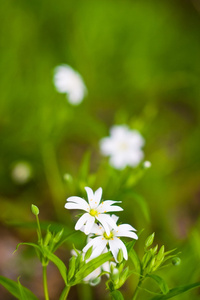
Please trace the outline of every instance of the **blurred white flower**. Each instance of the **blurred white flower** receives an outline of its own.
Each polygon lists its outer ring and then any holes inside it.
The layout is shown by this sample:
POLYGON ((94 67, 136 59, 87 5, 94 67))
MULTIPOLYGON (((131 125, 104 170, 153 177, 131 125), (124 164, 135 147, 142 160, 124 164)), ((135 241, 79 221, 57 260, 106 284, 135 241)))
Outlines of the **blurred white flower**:
POLYGON ((62 65, 55 68, 54 77, 54 84, 58 92, 62 93, 66 93, 69 102, 74 105, 77 105, 82 102, 83 99, 87 92, 87 89, 82 78, 80 74, 67 65, 62 65))
POLYGON ((11 172, 11 176, 13 180, 14 181, 18 184, 24 184, 29 181, 32 175, 32 170, 31 166, 28 162, 23 161, 15 163, 13 167, 11 172))
POLYGON ((111 206, 119 201, 115 201, 107 200, 100 203, 102 195, 102 188, 100 188, 94 192, 91 188, 87 187, 85 187, 85 189, 87 193, 88 198, 88 202, 85 200, 77 196, 69 197, 65 206, 66 209, 77 209, 87 211, 80 218, 77 222, 75 226, 75 230, 80 230, 85 224, 84 231, 86 235, 90 234, 91 229, 93 226, 95 222, 95 220, 99 221, 103 226, 105 230, 105 232, 109 235, 110 233, 109 224, 111 228, 113 228, 117 229, 116 222, 110 217, 111 216, 105 213, 109 212, 120 211, 124 210, 120 207, 115 205, 111 206))
MULTIPOLYGON (((98 256, 108 249, 110 251, 111 251, 116 262, 118 262, 117 256, 120 249, 122 249, 124 259, 126 260, 128 259, 128 255, 127 250, 125 245, 120 239, 120 237, 129 237, 137 240, 138 238, 137 234, 135 233, 136 229, 131 226, 132 225, 126 224, 118 225, 116 230, 111 228, 110 229, 110 233, 108 236, 104 229, 104 228, 96 224, 94 224, 91 230, 91 233, 93 233, 93 238, 89 242, 83 249, 83 252, 86 252, 92 245, 93 247, 93 251, 91 256, 90 259, 92 259, 98 256)), ((117 216, 113 215, 110 217, 114 220, 113 221, 117 222, 118 218, 117 216)))
POLYGON ((131 130, 125 125, 119 125, 117 126, 113 126, 110 131, 110 137, 103 138, 100 142, 100 147, 102 154, 106 156, 110 156, 110 163, 114 168, 119 169, 123 169, 127 166, 134 167, 138 165, 145 155, 141 149, 145 142, 144 139, 140 133, 136 130, 131 130))

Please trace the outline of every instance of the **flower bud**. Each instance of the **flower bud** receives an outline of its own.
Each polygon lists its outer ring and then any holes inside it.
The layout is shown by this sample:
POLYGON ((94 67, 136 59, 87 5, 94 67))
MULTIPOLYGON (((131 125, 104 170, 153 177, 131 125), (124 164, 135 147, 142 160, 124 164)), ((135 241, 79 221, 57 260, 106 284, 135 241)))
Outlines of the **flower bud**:
POLYGON ((89 281, 89 283, 91 286, 95 286, 99 284, 101 280, 101 277, 98 277, 94 279, 89 281))
POLYGON ((64 231, 64 228, 56 234, 53 240, 55 243, 58 243, 60 240, 64 231))
POLYGON ((39 209, 36 205, 32 204, 31 206, 31 210, 32 212, 35 216, 39 214, 39 209))
POLYGON ((147 253, 146 252, 142 260, 143 268, 144 270, 145 268, 148 264, 150 261, 152 257, 152 251, 149 250, 147 253))
POLYGON ((47 246, 49 243, 52 237, 52 235, 50 231, 48 231, 45 237, 44 242, 44 246, 47 246))
POLYGON ((121 264, 123 260, 123 252, 121 248, 120 248, 117 255, 117 260, 119 264, 121 264))
POLYGON ((93 250, 93 246, 92 246, 86 251, 85 256, 85 260, 89 259, 91 255, 93 250))
POLYGON ((159 251, 157 255, 157 260, 162 260, 162 259, 164 256, 164 246, 163 244, 159 251))
POLYGON ((172 260, 172 264, 175 266, 176 266, 180 265, 181 261, 182 260, 178 257, 174 257, 172 260))
POLYGON ((145 247, 147 248, 152 245, 152 244, 154 240, 155 233, 153 233, 146 239, 145 243, 145 247))
POLYGON ((114 287, 117 289, 119 289, 125 282, 128 276, 129 271, 129 267, 126 267, 122 273, 120 274, 120 278, 118 283, 117 286, 114 287))
POLYGON ((75 269, 76 257, 74 256, 72 256, 69 262, 69 266, 68 277, 68 281, 70 281, 74 275, 75 271, 75 269))

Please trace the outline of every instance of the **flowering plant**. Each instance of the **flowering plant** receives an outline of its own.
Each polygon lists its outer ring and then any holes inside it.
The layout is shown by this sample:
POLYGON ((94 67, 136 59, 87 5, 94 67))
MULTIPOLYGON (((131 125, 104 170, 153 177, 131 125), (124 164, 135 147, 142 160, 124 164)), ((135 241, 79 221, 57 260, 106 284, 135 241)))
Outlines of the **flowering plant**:
MULTIPOLYGON (((120 211, 123 209, 117 205, 113 205, 117 201, 107 200, 101 203, 102 189, 100 188, 93 192, 91 188, 86 187, 88 202, 79 197, 69 197, 64 207, 68 209, 80 209, 86 211, 80 218, 76 224, 75 229, 80 231, 87 235, 87 241, 81 252, 73 246, 72 256, 69 261, 68 268, 65 264, 54 252, 78 231, 75 231, 66 235, 64 228, 55 232, 51 232, 48 225, 46 234, 43 236, 38 215, 39 211, 38 206, 32 205, 31 209, 36 218, 38 242, 34 243, 27 242, 18 244, 16 251, 20 245, 27 245, 34 248, 42 265, 43 271, 43 280, 45 300, 49 300, 48 284, 47 279, 47 267, 50 261, 57 266, 64 283, 64 288, 60 295, 59 300, 63 300, 67 299, 71 287, 75 286, 81 283, 96 285, 101 281, 101 277, 107 275, 106 287, 109 291, 111 298, 115 300, 124 299, 122 292, 119 290, 132 275, 138 276, 138 282, 133 293, 133 300, 138 299, 144 281, 149 280, 153 280, 158 286, 161 291, 155 292, 145 289, 146 292, 155 294, 151 300, 162 300, 171 298, 193 288, 200 286, 199 282, 181 287, 170 289, 164 279, 155 273, 159 268, 167 266, 166 262, 172 261, 172 265, 180 265, 180 259, 177 255, 172 253, 176 250, 165 251, 164 245, 158 248, 158 245, 152 247, 154 239, 154 233, 149 236, 145 241, 144 250, 144 256, 140 258, 134 248, 135 243, 141 233, 136 234, 136 229, 128 224, 117 224, 119 218, 115 215, 108 215, 107 212, 120 211), (134 240, 127 242, 121 241, 121 237, 127 237, 134 240)), ((38 299, 33 292, 21 285, 20 281, 16 282, 0 275, 0 283, 13 295, 18 299, 27 300, 25 299, 34 300, 38 299)))

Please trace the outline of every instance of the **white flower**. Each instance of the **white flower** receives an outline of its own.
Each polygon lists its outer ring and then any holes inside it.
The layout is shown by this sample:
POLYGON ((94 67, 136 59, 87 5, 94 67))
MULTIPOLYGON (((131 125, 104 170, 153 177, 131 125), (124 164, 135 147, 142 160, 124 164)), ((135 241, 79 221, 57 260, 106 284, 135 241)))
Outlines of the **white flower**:
POLYGON ((68 100, 71 104, 76 105, 80 103, 83 99, 87 92, 87 90, 83 80, 80 74, 72 69, 70 66, 66 65, 62 65, 55 68, 54 79, 54 83, 56 88, 58 92, 67 94, 68 100))
POLYGON ((87 191, 88 202, 85 200, 77 196, 69 197, 65 206, 66 209, 78 209, 86 211, 80 218, 77 222, 75 226, 75 230, 80 230, 84 225, 84 230, 85 234, 89 234, 96 220, 102 224, 105 230, 108 235, 110 234, 110 227, 117 229, 116 223, 110 215, 106 214, 107 212, 122 211, 123 209, 117 205, 111 206, 119 201, 115 201, 107 200, 100 203, 102 195, 102 188, 98 188, 94 193, 91 188, 85 187, 86 193, 87 191))
MULTIPOLYGON (((125 245, 120 239, 120 237, 129 237, 137 240, 138 238, 137 234, 135 233, 136 229, 131 226, 132 225, 126 224, 118 225, 116 231, 115 229, 111 229, 109 236, 102 227, 97 225, 98 224, 94 224, 91 230, 91 233, 93 233, 94 238, 90 240, 90 242, 83 248, 83 252, 86 252, 92 245, 93 247, 93 251, 91 256, 90 259, 92 259, 96 257, 106 250, 106 248, 111 251, 116 262, 118 262, 117 257, 119 250, 122 249, 124 259, 126 260, 128 259, 128 255, 127 250, 125 245)), ((111 215, 112 218, 115 222, 119 219, 115 215, 111 215)))
POLYGON ((144 139, 141 135, 137 130, 131 130, 125 125, 121 125, 119 126, 113 126, 110 131, 111 136, 104 138, 100 141, 100 147, 102 154, 106 156, 110 156, 110 163, 114 168, 119 169, 123 169, 127 166, 136 167, 144 157, 143 150, 142 152, 141 148, 144 144, 144 139))
POLYGON ((24 161, 16 162, 12 169, 11 174, 12 179, 18 184, 24 184, 29 181, 32 175, 32 170, 31 166, 28 162, 24 161))

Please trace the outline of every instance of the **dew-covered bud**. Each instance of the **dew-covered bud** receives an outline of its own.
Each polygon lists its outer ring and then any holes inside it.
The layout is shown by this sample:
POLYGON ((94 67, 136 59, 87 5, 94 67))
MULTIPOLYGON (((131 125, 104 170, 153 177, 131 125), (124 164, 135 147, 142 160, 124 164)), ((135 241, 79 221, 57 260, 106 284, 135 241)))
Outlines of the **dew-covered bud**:
POLYGON ((36 205, 32 204, 31 206, 31 210, 34 215, 38 215, 39 213, 39 209, 36 205))

